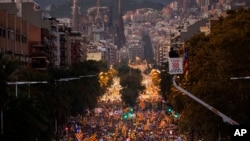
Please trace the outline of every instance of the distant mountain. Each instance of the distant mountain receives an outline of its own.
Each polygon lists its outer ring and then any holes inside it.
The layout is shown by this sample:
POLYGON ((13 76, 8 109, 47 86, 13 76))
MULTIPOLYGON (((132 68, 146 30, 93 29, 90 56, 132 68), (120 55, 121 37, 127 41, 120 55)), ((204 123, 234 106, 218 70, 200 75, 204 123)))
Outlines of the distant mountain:
MULTIPOLYGON (((51 15, 51 16, 56 17, 70 17, 72 9, 71 8, 73 4, 73 0, 33 0, 38 3, 42 9, 47 9, 51 15)), ((138 9, 139 8, 151 8, 155 9, 160 10, 164 7, 164 5, 173 1, 174 0, 144 0, 144 2, 141 2, 141 0, 121 0, 122 5, 121 7, 123 12, 125 11, 138 9)), ((81 13, 86 13, 87 9, 96 5, 96 0, 78 0, 79 5, 81 13)), ((102 6, 106 6, 112 8, 116 6, 117 0, 100 0, 101 7, 102 6)))
MULTIPOLYGON (((59 5, 64 3, 68 1, 68 2, 70 1, 74 1, 72 0, 33 0, 36 2, 41 5, 39 6, 44 9, 45 8, 50 5, 59 5)), ((149 1, 154 3, 167 4, 175 0, 143 0, 145 1, 149 1)), ((79 2, 83 1, 84 0, 79 0, 79 2)), ((94 2, 97 0, 91 0, 94 2)), ((132 0, 135 1, 140 1, 138 0, 132 0)))

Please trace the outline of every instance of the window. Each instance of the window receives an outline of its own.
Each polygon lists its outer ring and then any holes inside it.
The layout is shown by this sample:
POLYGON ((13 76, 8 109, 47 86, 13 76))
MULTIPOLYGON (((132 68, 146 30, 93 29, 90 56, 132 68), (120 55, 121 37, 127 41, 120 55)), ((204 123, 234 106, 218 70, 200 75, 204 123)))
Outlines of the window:
POLYGON ((13 40, 15 39, 15 35, 14 31, 10 30, 8 32, 8 39, 13 40))
POLYGON ((2 37, 2 28, 0 28, 0 37, 2 37))
POLYGON ((10 39, 10 31, 8 31, 8 39, 10 39))
POLYGON ((23 35, 22 36, 22 43, 26 43, 27 42, 27 38, 23 35))
POLYGON ((2 37, 4 37, 5 39, 6 35, 6 30, 2 28, 2 37))
POLYGON ((19 41, 20 43, 20 33, 16 33, 16 41, 19 41))

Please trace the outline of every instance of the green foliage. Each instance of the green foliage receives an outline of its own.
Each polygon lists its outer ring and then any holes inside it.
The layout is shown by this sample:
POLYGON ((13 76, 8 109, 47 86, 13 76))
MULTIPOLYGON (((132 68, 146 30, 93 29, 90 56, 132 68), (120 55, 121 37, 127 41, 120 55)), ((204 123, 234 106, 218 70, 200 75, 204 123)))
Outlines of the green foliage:
POLYGON ((7 60, 0 59, 0 67, 1 101, 1 110, 3 110, 4 116, 4 135, 0 137, 1 140, 35 140, 37 139, 43 141, 52 140, 55 130, 55 118, 59 128, 63 126, 67 122, 67 118, 71 115, 79 114, 83 114, 85 107, 91 108, 95 107, 98 98, 104 93, 105 89, 100 88, 97 76, 101 70, 109 70, 106 64, 102 62, 88 61, 73 66, 69 69, 51 69, 46 72, 39 72, 27 69, 22 69, 14 62, 7 60), (49 82, 45 84, 23 85, 18 85, 18 97, 15 97, 15 86, 7 85, 6 81, 45 81, 49 82), (92 77, 84 77, 78 80, 66 81, 56 81, 62 78, 69 78, 81 76, 85 76, 88 75, 97 75, 92 77))
POLYGON ((170 95, 170 91, 171 93, 170 89, 172 84, 172 76, 169 74, 168 73, 166 70, 162 70, 160 74, 161 81, 160 82, 160 90, 161 90, 160 92, 165 101, 167 101, 167 95, 170 95))
POLYGON ((100 72, 104 72, 108 71, 109 68, 107 63, 105 63, 101 61, 100 61, 88 60, 90 61, 85 61, 78 64, 74 64, 71 69, 72 73, 73 74, 77 76, 82 75, 87 73, 90 74, 96 74, 100 72))
POLYGON ((119 66, 117 70, 118 70, 118 75, 120 78, 120 84, 123 88, 121 94, 122 92, 122 98, 125 103, 130 106, 134 106, 136 103, 137 97, 139 96, 139 92, 146 88, 140 84, 143 78, 142 79, 141 71, 137 69, 130 68, 127 64, 121 64, 121 66, 119 66))
MULTIPOLYGON (((186 88, 189 92, 195 95, 204 101, 241 124, 249 123, 249 107, 249 96, 248 92, 250 91, 249 80, 230 80, 230 77, 249 76, 250 72, 249 58, 250 50, 250 41, 249 37, 250 29, 250 9, 239 9, 235 11, 228 12, 229 15, 225 18, 220 18, 214 27, 212 27, 212 31, 210 35, 206 36, 203 34, 198 34, 194 36, 187 42, 189 54, 189 78, 187 82, 180 82, 181 86, 186 88)), ((222 137, 228 136, 228 128, 221 118, 198 103, 186 96, 182 95, 180 98, 178 103, 184 105, 181 114, 179 125, 180 130, 185 131, 190 128, 193 128, 195 135, 201 134, 205 140, 214 140, 218 139, 218 134, 220 131, 222 137)), ((176 101, 177 96, 172 96, 170 100, 176 101)))
MULTIPOLYGON (((7 108, 4 113, 5 120, 4 121, 5 125, 4 128, 4 140, 27 140, 29 141, 34 140, 38 137, 39 137, 49 129, 51 125, 49 117, 43 108, 42 103, 40 103, 38 99, 34 98, 30 98, 21 96, 17 99, 13 97, 10 97, 9 103, 7 104, 7 108)), ((52 138, 51 134, 49 138, 52 138)))
POLYGON ((8 81, 12 75, 13 74, 14 74, 16 69, 18 68, 17 63, 18 62, 10 61, 6 58, 4 56, 0 56, 0 93, 1 91, 0 96, 0 105, 2 110, 7 100, 8 94, 7 84, 6 81, 8 81))

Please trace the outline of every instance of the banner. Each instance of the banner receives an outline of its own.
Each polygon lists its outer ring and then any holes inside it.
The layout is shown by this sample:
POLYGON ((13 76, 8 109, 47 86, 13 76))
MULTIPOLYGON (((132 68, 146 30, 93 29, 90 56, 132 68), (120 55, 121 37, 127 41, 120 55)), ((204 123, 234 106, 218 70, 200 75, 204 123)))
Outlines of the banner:
POLYGON ((169 63, 169 74, 183 74, 183 58, 179 57, 181 58, 170 58, 168 59, 169 63))
POLYGON ((96 114, 99 114, 103 112, 103 109, 101 108, 95 108, 95 110, 94 110, 96 114))

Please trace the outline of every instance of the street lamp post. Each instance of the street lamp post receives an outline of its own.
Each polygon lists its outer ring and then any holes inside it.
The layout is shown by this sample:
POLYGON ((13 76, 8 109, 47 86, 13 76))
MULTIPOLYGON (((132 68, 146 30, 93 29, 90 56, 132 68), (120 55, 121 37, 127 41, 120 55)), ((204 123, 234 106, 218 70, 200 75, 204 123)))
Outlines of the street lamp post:
POLYGON ((18 94, 18 85, 22 85, 27 84, 30 86, 30 84, 37 84, 41 83, 44 84, 49 82, 45 81, 18 81, 16 82, 7 82, 8 85, 15 85, 15 93, 17 98, 18 94))
MULTIPOLYGON (((30 86, 32 84, 46 84, 49 82, 45 81, 17 81, 15 82, 7 82, 8 85, 15 85, 15 93, 17 98, 18 94, 18 85, 23 85, 28 84, 30 86)), ((93 77, 97 75, 86 75, 84 76, 75 77, 69 78, 61 78, 57 80, 54 81, 65 81, 78 80, 82 78, 93 77)))
POLYGON ((3 135, 3 110, 1 110, 1 135, 3 135))
POLYGON ((239 123, 238 123, 224 114, 219 111, 215 108, 211 106, 195 96, 184 89, 182 87, 178 86, 175 80, 176 80, 176 74, 173 78, 173 84, 175 88, 176 88, 187 95, 194 100, 201 104, 214 113, 222 118, 224 122, 228 123, 232 125, 239 125, 239 123))
MULTIPOLYGON (((17 81, 15 82, 7 82, 8 85, 15 85, 15 94, 17 98, 18 96, 18 85, 22 85, 27 84, 30 86, 32 84, 46 84, 49 82, 45 81, 17 81)), ((86 76, 82 76, 71 78, 61 78, 57 80, 54 81, 66 81, 77 80, 83 78, 90 77, 94 77, 97 75, 84 75, 86 76)), ((3 121, 4 115, 4 113, 2 109, 1 111, 1 135, 3 135, 4 131, 3 121)), ((29 97, 30 95, 30 90, 29 92, 29 97)))
POLYGON ((250 76, 245 76, 247 77, 232 77, 229 79, 234 80, 239 80, 246 79, 250 79, 250 76))

